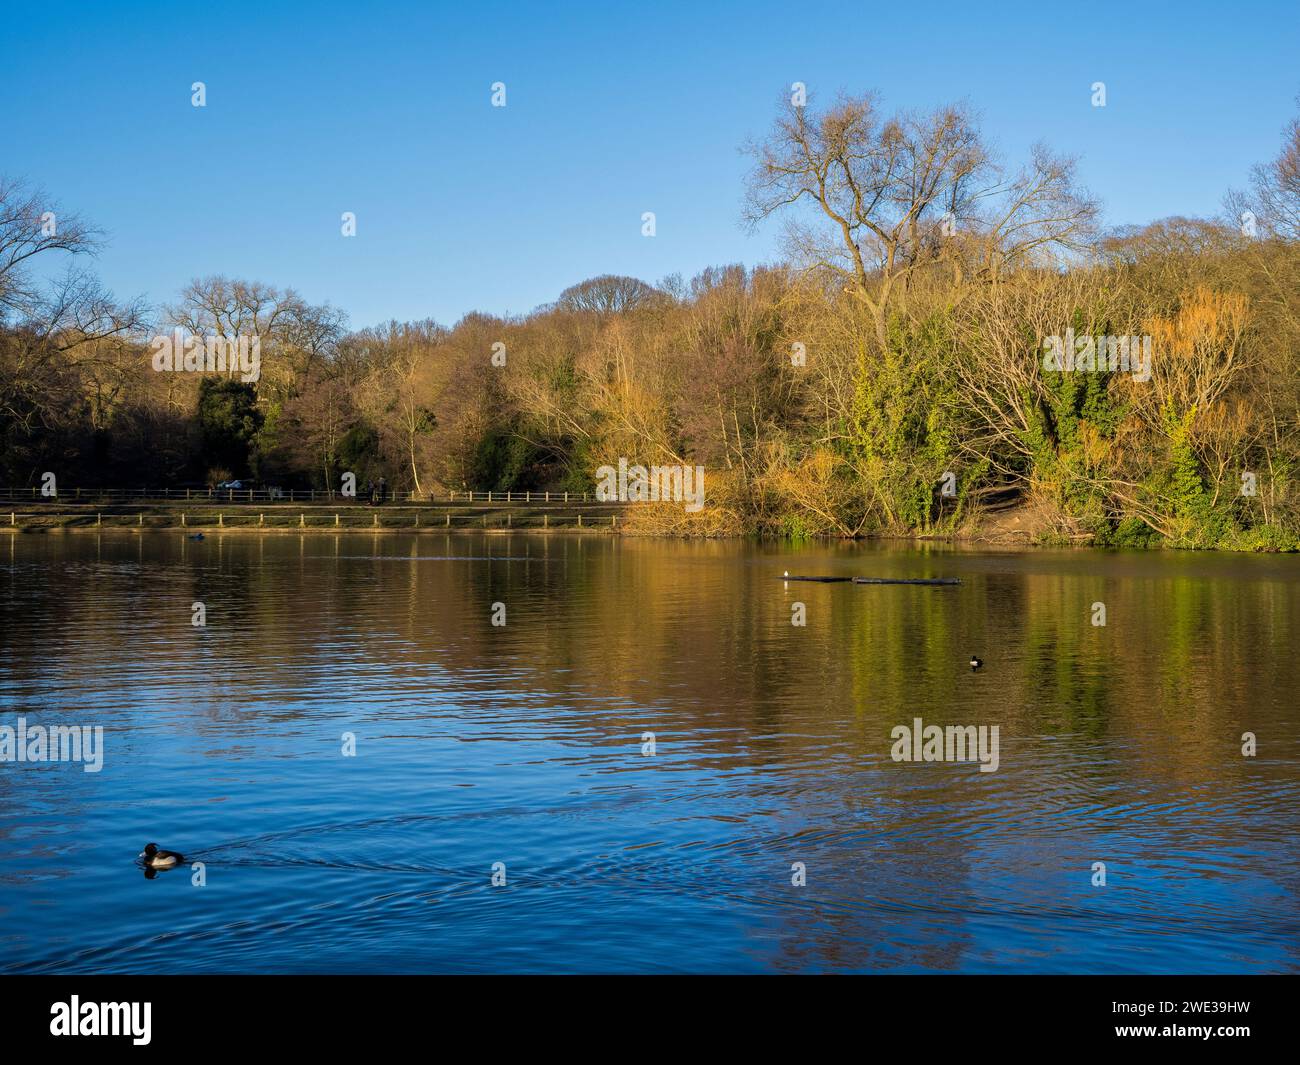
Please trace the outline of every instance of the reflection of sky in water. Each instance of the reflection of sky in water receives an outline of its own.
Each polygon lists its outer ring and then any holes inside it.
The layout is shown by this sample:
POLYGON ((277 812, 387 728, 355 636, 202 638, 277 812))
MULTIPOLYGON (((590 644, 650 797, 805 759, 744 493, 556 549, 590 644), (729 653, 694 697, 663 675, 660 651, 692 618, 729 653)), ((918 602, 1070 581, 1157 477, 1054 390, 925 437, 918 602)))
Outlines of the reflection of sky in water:
POLYGON ((49 971, 802 970, 1269 971, 1297 969, 1297 629, 1300 583, 1295 559, 1192 554, 984 553, 823 545, 800 549, 586 537, 216 536, 81 534, 0 540, 0 719, 104 725, 107 763, 98 775, 65 765, 0 767, 0 968, 49 971), (999 724, 1001 768, 891 762, 889 730, 919 715, 928 724, 999 724), (961 588, 782 584, 782 572, 963 577, 961 588), (132 859, 150 839, 206 862, 207 887, 192 888, 187 867, 146 882, 132 859), (1258 733, 1259 757, 1241 758, 1240 734, 1258 733), (193 601, 207 604, 207 629, 190 627, 193 601), (1107 862, 1108 887, 1091 887, 1091 864, 1107 862), (357 758, 340 757, 343 732, 356 733, 357 758), (789 624, 794 601, 807 604, 807 627, 789 624), (807 865, 807 887, 790 886, 794 861, 807 865), (506 862, 507 886, 490 886, 495 861, 506 862), (489 624, 496 601, 507 604, 506 627, 489 624), (1090 625, 1096 601, 1107 604, 1107 626, 1090 625), (645 730, 657 734, 654 758, 640 754, 645 730))

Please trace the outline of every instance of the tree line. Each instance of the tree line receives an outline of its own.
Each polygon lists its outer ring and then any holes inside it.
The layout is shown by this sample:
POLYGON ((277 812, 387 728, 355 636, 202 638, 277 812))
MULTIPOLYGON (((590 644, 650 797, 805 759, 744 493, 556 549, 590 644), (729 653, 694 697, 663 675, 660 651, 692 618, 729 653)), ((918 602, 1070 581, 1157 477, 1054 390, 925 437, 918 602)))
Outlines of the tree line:
POLYGON ((1253 167, 1247 188, 1227 192, 1219 219, 1165 218, 1140 227, 1102 230, 1098 203, 1078 183, 1074 161, 1039 145, 1020 166, 996 157, 969 108, 890 112, 870 93, 829 102, 783 101, 770 134, 751 143, 745 217, 753 225, 779 217, 787 234, 784 262, 748 269, 734 264, 657 282, 603 275, 573 286, 530 314, 506 319, 473 312, 449 328, 428 319, 354 330, 338 308, 310 304, 290 288, 218 276, 195 279, 164 308, 115 300, 83 266, 104 235, 18 179, 0 179, 0 478, 10 485, 32 485, 50 470, 66 485, 187 485, 245 476, 283 487, 338 488, 344 471, 423 497, 453 489, 590 489, 602 464, 700 464, 708 471, 704 509, 634 507, 633 527, 694 535, 840 536, 975 533, 1016 525, 1044 542, 1295 550, 1300 527, 1296 494, 1300 441, 1300 119, 1286 126, 1278 156, 1253 167), (186 335, 260 338, 260 375, 154 372, 150 338, 177 327, 186 335), (37 282, 32 265, 60 253, 72 264, 52 282, 37 282), (1131 339, 1150 361, 1141 374, 1113 358, 1131 339))

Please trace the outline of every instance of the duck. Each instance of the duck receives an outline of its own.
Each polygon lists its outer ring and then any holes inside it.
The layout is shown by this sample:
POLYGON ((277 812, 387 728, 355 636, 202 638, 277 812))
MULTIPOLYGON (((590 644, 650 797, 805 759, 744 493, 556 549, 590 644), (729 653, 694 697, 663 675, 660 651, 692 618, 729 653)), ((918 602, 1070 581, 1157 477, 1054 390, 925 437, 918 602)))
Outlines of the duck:
POLYGON ((970 659, 969 664, 973 672, 974 671, 979 670, 983 665, 983 661, 976 656, 972 655, 970 659))
POLYGON ((183 862, 184 858, 180 853, 168 850, 160 849, 157 844, 152 842, 147 844, 139 856, 143 859, 146 866, 153 868, 169 868, 183 862))
POLYGON ((187 537, 190 540, 201 541, 205 539, 204 534, 201 532, 192 534, 187 537))

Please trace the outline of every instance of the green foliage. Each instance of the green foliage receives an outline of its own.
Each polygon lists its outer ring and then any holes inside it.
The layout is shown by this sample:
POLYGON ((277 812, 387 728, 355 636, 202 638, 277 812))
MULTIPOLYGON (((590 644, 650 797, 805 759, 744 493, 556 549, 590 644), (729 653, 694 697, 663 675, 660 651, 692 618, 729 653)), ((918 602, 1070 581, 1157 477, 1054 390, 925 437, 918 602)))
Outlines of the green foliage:
MULTIPOLYGON (((1023 435, 1032 453, 1032 479, 1048 491, 1065 513, 1080 520, 1086 526, 1098 528, 1106 523, 1106 501, 1094 478, 1099 471, 1098 456, 1108 450, 1127 411, 1115 401, 1111 384, 1114 373, 1103 370, 1081 372, 1063 369, 1043 371, 1043 402, 1032 406, 1036 416, 1030 432, 1023 435)), ((1106 335, 1111 327, 1107 322, 1092 326, 1084 308, 1075 307, 1071 323, 1077 334, 1106 335)))
POLYGON ((1098 528, 1095 535, 1095 543, 1099 546, 1133 549, 1149 548, 1159 545, 1160 537, 1148 524, 1136 516, 1127 516, 1113 526, 1107 523, 1098 528))
MULTIPOLYGON (((887 526, 930 532, 942 515, 950 523, 961 510, 957 505, 941 512, 939 490, 941 480, 952 464, 960 424, 953 417, 959 406, 952 382, 941 370, 952 346, 949 320, 944 312, 936 312, 914 326, 899 317, 890 321, 888 346, 880 356, 860 350, 852 416, 847 448, 851 461, 875 483, 877 503, 887 526)), ((960 484, 963 496, 975 483, 968 470, 960 484)))
POLYGON ((1160 479, 1162 489, 1171 502, 1178 529, 1173 539, 1175 547, 1210 548, 1220 545, 1234 529, 1230 514, 1214 506, 1191 440, 1191 429, 1196 413, 1194 408, 1181 415, 1168 404, 1162 412, 1169 441, 1169 461, 1160 479))
POLYGON ((1291 552, 1300 551, 1300 536, 1273 524, 1264 524, 1245 530, 1236 531, 1227 537, 1220 546, 1231 550, 1261 552, 1291 552))
POLYGON ((783 538, 794 541, 803 541, 810 540, 824 531, 816 526, 805 516, 800 514, 783 514, 780 520, 780 533, 783 538))
POLYGON ((510 490, 527 490, 537 487, 536 480, 537 469, 543 458, 543 452, 521 435, 499 428, 494 428, 482 436, 474 452, 471 469, 471 488, 504 492, 510 490))
POLYGON ((569 443, 565 449, 567 456, 562 467, 563 471, 562 490, 578 493, 593 493, 596 486, 594 472, 600 464, 597 460, 590 437, 584 437, 577 441, 569 443))
POLYGON ((248 475, 252 449, 263 422, 263 413, 257 408, 255 388, 252 384, 226 378, 205 377, 199 384, 197 414, 204 460, 208 467, 226 467, 237 477, 248 475))
POLYGON ((381 464, 380 442, 377 430, 363 421, 347 431, 340 439, 336 451, 336 468, 330 471, 330 486, 337 485, 339 476, 344 472, 351 472, 356 475, 358 485, 362 486, 380 476, 381 464))
POLYGON ((438 428, 438 421, 435 413, 431 410, 422 406, 418 411, 414 432, 418 434, 428 435, 438 428))

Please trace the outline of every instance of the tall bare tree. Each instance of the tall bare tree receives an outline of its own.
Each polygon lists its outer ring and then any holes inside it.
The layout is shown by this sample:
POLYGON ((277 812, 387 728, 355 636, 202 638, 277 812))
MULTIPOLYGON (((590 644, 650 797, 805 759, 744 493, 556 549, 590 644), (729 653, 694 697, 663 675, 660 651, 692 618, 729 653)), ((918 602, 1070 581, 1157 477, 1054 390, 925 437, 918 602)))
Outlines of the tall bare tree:
POLYGON ((977 268, 993 279, 1056 248, 1079 248, 1096 214, 1096 205, 1075 187, 1073 163, 1038 148, 1025 168, 1008 179, 990 157, 972 113, 963 105, 951 105, 926 113, 882 114, 875 94, 844 96, 820 113, 809 104, 788 103, 767 140, 748 146, 755 163, 750 176, 746 218, 752 226, 786 208, 808 206, 812 214, 796 213, 788 227, 796 257, 806 266, 828 270, 870 311, 879 344, 885 347, 889 309, 916 270, 937 261, 975 254, 977 268))
POLYGON ((1247 211, 1254 216, 1267 235, 1290 241, 1300 240, 1300 117, 1291 121, 1284 130, 1282 148, 1275 159, 1251 167, 1249 192, 1231 192, 1227 199, 1228 210, 1240 224, 1247 211))
POLYGON ((571 310, 588 311, 601 315, 624 313, 649 303, 658 295, 654 287, 636 278, 616 275, 602 275, 568 287, 560 295, 557 302, 560 306, 571 310))
POLYGON ((222 276, 212 276, 192 280, 181 292, 180 300, 166 309, 168 320, 195 335, 214 335, 229 340, 258 336, 264 365, 259 389, 267 389, 281 401, 295 395, 302 382, 310 378, 318 363, 332 352, 344 330, 347 316, 333 307, 311 305, 294 290, 222 276))
POLYGON ((17 179, 0 175, 0 322, 12 315, 22 316, 38 294, 25 267, 34 256, 53 251, 62 251, 74 254, 94 253, 100 245, 100 233, 76 215, 63 212, 43 191, 17 179))

